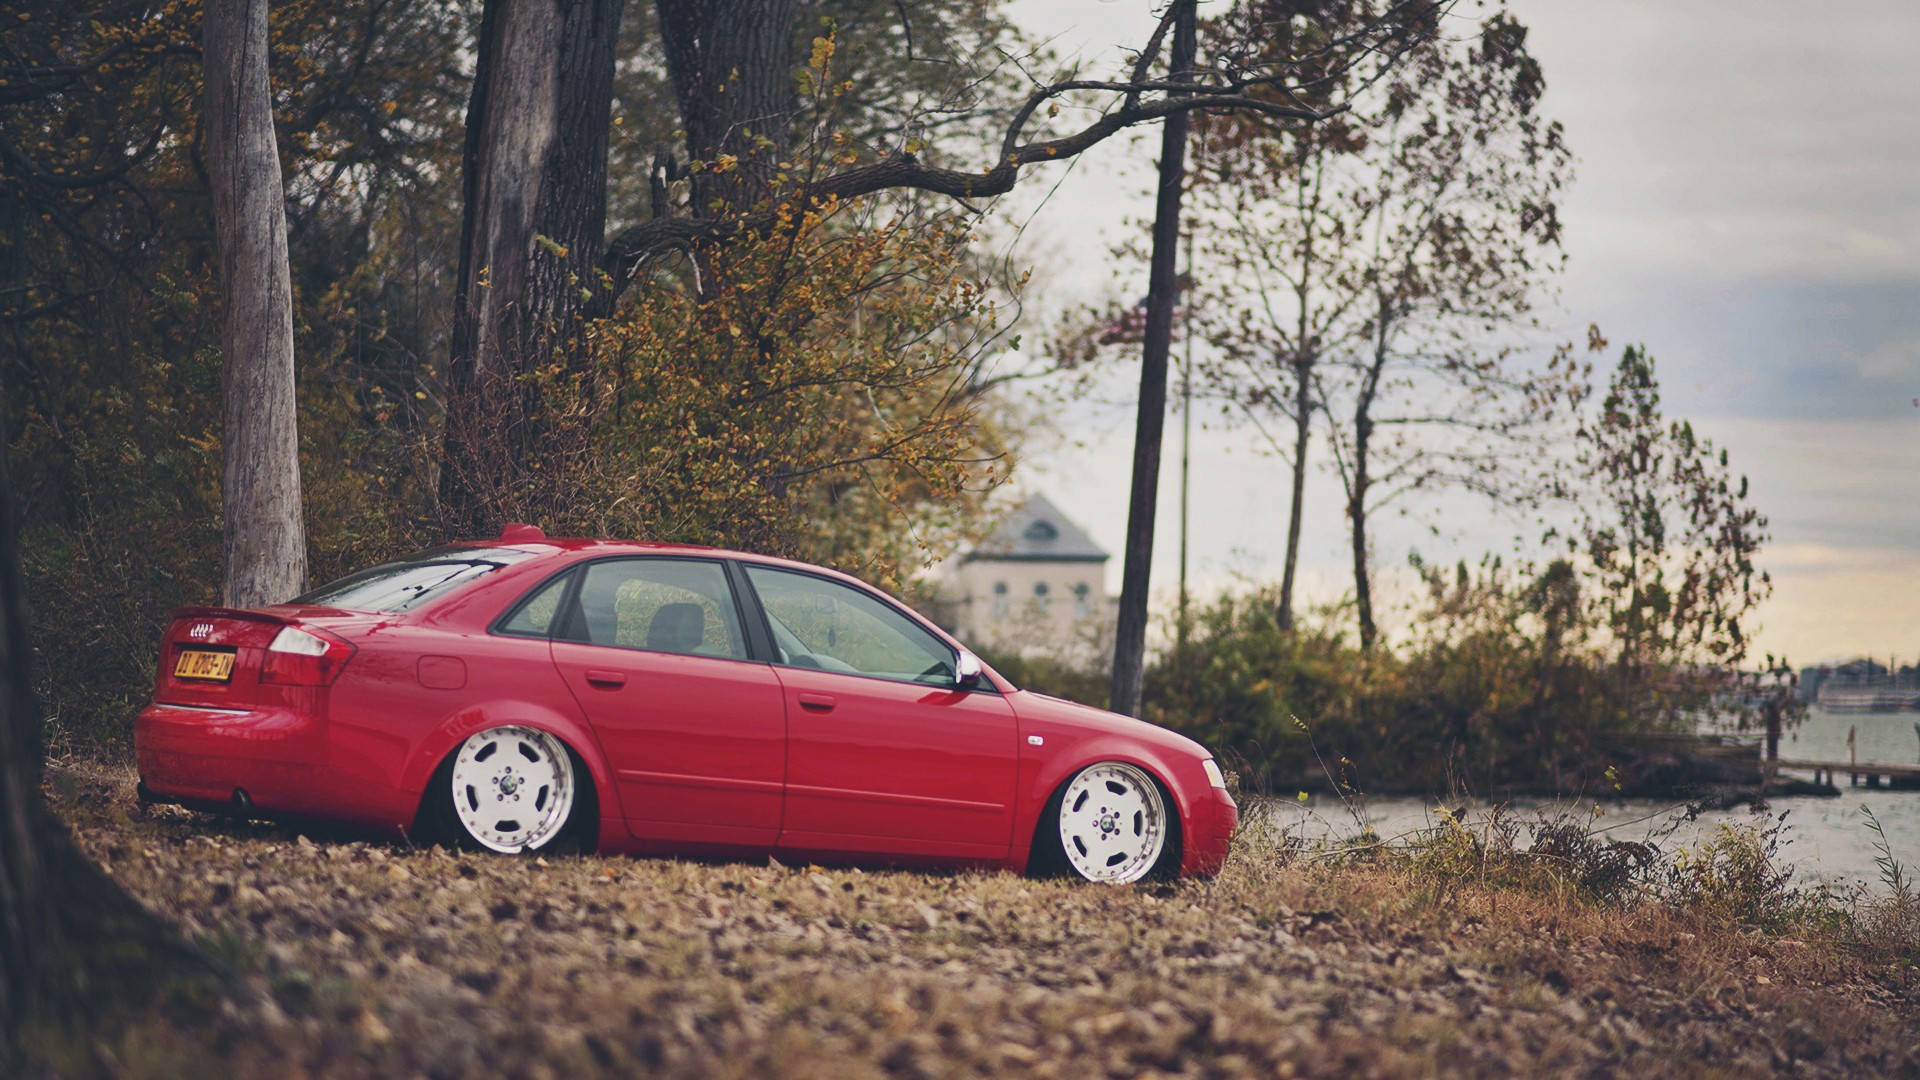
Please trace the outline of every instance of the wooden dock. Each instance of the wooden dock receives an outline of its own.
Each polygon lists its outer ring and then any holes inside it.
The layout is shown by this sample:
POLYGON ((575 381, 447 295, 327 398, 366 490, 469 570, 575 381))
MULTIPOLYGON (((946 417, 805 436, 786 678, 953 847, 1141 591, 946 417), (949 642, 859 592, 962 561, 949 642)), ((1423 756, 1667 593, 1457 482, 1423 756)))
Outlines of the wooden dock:
MULTIPOLYGON (((1849 774, 1851 786, 1874 788, 1920 788, 1920 763, 1907 764, 1860 762, 1855 751, 1857 728, 1850 725, 1847 737, 1849 760, 1845 762, 1780 758, 1776 756, 1779 737, 1776 713, 1767 733, 1767 754, 1762 763, 1767 776, 1775 775, 1781 769, 1809 770, 1814 773, 1815 782, 1837 786, 1837 774, 1849 774)), ((1920 738, 1920 721, 1914 724, 1916 736, 1920 738)))

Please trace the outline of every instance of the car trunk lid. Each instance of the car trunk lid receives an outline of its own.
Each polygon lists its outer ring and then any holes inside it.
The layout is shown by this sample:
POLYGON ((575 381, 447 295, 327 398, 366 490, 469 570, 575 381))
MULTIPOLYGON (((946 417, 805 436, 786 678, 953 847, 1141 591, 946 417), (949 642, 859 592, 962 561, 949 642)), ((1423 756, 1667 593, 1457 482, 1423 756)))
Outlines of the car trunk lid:
POLYGON ((289 627, 337 642, 334 674, 354 649, 336 634, 346 624, 358 621, 345 612, 327 608, 239 609, 215 607, 196 607, 176 609, 161 644, 154 699, 158 703, 193 707, 242 709, 288 703, 290 686, 276 684, 268 670, 278 657, 268 651, 289 627))

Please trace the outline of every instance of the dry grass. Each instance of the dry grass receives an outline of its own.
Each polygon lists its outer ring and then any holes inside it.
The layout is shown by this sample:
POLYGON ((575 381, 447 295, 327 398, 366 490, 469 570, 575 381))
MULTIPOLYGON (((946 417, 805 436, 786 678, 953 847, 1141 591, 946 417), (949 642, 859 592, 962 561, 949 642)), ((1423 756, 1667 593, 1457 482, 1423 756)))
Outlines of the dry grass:
POLYGON ((1842 944, 1729 928, 1657 904, 1599 905, 1572 889, 1531 888, 1464 875, 1443 879, 1403 858, 1337 868, 1310 865, 1260 841, 1243 845, 1217 881, 1112 889, 989 875, 946 875, 608 858, 509 859, 335 838, 313 843, 288 829, 134 808, 131 776, 83 767, 61 771, 50 790, 84 846, 130 890, 232 961, 244 989, 228 1002, 175 994, 151 1013, 43 1042, 59 1075, 204 1076, 215 1065, 234 1076, 788 1076, 1385 1076, 1623 1074, 1852 1076, 1920 1071, 1920 1035, 1911 970, 1842 944))

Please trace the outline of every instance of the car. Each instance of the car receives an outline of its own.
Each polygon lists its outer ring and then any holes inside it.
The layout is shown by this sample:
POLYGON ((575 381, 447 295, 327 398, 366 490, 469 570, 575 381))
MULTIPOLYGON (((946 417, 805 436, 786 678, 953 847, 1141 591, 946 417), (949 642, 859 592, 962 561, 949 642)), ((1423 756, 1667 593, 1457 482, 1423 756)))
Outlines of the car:
POLYGON ((513 524, 497 539, 444 546, 363 570, 278 606, 177 609, 161 644, 154 698, 136 717, 135 740, 141 799, 256 816, 316 819, 501 853, 573 851, 1065 872, 1099 883, 1218 873, 1239 816, 1218 764, 1198 743, 1152 724, 1017 688, 910 607, 848 575, 792 560, 687 545, 547 537, 535 526, 513 524))

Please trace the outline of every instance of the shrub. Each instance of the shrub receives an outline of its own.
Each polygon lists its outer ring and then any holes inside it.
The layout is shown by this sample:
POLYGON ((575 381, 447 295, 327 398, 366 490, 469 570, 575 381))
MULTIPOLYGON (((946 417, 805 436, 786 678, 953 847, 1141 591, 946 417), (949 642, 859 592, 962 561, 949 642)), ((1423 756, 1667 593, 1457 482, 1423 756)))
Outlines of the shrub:
MULTIPOLYGON (((1635 737, 1664 728, 1674 714, 1635 711, 1604 650, 1593 643, 1592 624, 1570 564, 1555 561, 1542 569, 1506 567, 1496 560, 1443 573, 1415 561, 1427 585, 1427 598, 1404 639, 1361 650, 1338 630, 1340 611, 1313 611, 1283 632, 1276 620, 1277 595, 1270 589, 1226 595, 1195 610, 1185 642, 1155 657, 1146 672, 1142 716, 1196 738, 1241 774, 1250 791, 1268 794, 1334 787, 1482 794, 1615 790, 1635 737)), ((1001 656, 993 664, 1017 684, 1101 707, 1106 700, 1106 673, 1052 658, 1001 656)))
POLYGON ((1757 829, 1721 824, 1714 836, 1692 849, 1681 848, 1666 867, 1659 889, 1667 903, 1719 927, 1752 926, 1772 932, 1780 931, 1807 912, 1809 897, 1788 887, 1793 871, 1776 863, 1780 831, 1777 820, 1771 828, 1757 829))

